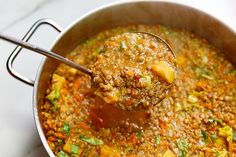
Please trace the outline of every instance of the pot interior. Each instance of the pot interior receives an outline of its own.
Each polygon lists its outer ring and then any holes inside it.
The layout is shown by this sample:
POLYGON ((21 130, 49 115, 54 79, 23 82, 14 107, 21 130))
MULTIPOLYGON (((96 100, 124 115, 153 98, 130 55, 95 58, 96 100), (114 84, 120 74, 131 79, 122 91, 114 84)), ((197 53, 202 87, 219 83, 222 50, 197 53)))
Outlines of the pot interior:
MULTIPOLYGON (((59 53, 64 56, 70 52, 81 42, 103 30, 119 26, 122 26, 134 24, 160 24, 171 27, 183 29, 194 33, 206 39, 213 45, 225 53, 225 56, 234 64, 236 64, 236 57, 231 57, 236 55, 236 38, 235 33, 223 24, 212 17, 195 9, 173 3, 148 1, 140 1, 134 2, 120 3, 106 7, 107 8, 100 9, 84 17, 65 30, 65 31, 58 40, 51 50, 59 53)), ((58 65, 57 61, 50 59, 46 59, 39 72, 36 80, 34 98, 36 112, 39 112, 40 106, 43 102, 43 99, 52 73, 58 65)), ((46 148, 50 155, 52 154, 47 144, 46 148)), ((42 141, 46 141, 44 135, 41 135, 42 141)), ((36 116, 36 121, 40 121, 40 118, 36 116)))

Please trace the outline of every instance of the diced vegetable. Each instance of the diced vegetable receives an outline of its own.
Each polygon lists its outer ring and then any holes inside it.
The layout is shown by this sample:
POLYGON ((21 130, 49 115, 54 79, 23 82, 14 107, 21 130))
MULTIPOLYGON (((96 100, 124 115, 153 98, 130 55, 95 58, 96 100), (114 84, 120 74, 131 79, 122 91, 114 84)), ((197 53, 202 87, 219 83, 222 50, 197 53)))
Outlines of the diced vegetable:
POLYGON ((142 86, 150 88, 152 87, 152 80, 151 76, 147 75, 143 75, 140 79, 139 81, 142 85, 142 86))
POLYGON ((65 78, 57 74, 53 74, 52 79, 52 87, 51 92, 47 95, 47 99, 51 102, 51 104, 55 105, 59 100, 60 98, 60 91, 63 86, 64 86, 66 81, 65 78))
POLYGON ((100 151, 100 157, 120 157, 120 154, 117 150, 106 145, 102 145, 104 146, 101 146, 100 151))
POLYGON ((57 139, 58 144, 60 145, 64 144, 63 143, 62 139, 57 139))
POLYGON ((120 42, 120 49, 122 50, 127 48, 127 47, 124 42, 120 42))
POLYGON ((72 143, 70 139, 68 139, 63 147, 63 150, 68 153, 71 153, 71 149, 72 143))
POLYGON ((213 142, 215 142, 217 139, 218 138, 216 134, 211 134, 210 137, 213 142))
POLYGON ((154 72, 161 77, 167 82, 169 83, 173 83, 173 82, 175 78, 175 71, 167 62, 163 61, 160 61, 155 64, 153 65, 152 66, 151 68, 153 71, 154 72))
POLYGON ((70 125, 67 123, 65 123, 63 127, 63 131, 68 134, 70 131, 70 125))
POLYGON ((236 143, 236 132, 234 130, 233 135, 233 139, 236 143))
POLYGON ((115 88, 111 89, 108 93, 107 91, 106 95, 102 95, 101 93, 103 93, 99 90, 96 91, 95 94, 101 97, 104 101, 108 103, 112 103, 117 102, 120 98, 120 91, 115 88))
POLYGON ((211 123, 215 123, 222 124, 224 122, 220 119, 216 118, 209 118, 208 122, 211 123))
POLYGON ((219 135, 223 137, 226 137, 227 139, 229 150, 228 149, 230 156, 232 156, 233 146, 233 129, 232 128, 228 126, 223 126, 225 127, 219 128, 219 135))
POLYGON ((168 149, 167 151, 166 149, 166 151, 163 155, 162 157, 176 157, 176 156, 172 151, 168 149))
POLYGON ((214 80, 215 78, 212 73, 212 72, 207 69, 202 67, 198 67, 198 69, 197 67, 195 71, 197 75, 205 78, 209 80, 214 80))
POLYGON ((57 89, 53 89, 49 94, 48 96, 47 94, 47 99, 49 100, 51 104, 55 105, 56 103, 57 102, 58 102, 60 98, 60 94, 58 90, 57 89))
POLYGON ((218 146, 222 146, 225 142, 225 139, 221 138, 223 137, 219 137, 215 140, 215 144, 218 146))
POLYGON ((230 142, 228 141, 232 141, 233 137, 233 129, 231 127, 227 126, 220 128, 219 129, 219 135, 224 136, 222 137, 227 137, 227 141, 230 142))
POLYGON ((77 71, 77 69, 70 67, 68 70, 68 71, 71 75, 75 75, 77 71))
POLYGON ((207 142, 208 140, 208 135, 205 131, 201 130, 201 137, 203 138, 204 142, 207 142))
POLYGON ((188 148, 188 146, 189 148, 188 143, 186 139, 178 139, 176 142, 176 146, 178 147, 179 151, 179 156, 182 157, 186 157, 187 156, 188 148))
POLYGON ((52 88, 55 89, 61 90, 65 84, 66 82, 65 78, 57 74, 53 74, 52 79, 52 84, 53 82, 52 88))
POLYGON ((215 150, 214 153, 216 157, 228 157, 228 152, 224 149, 220 151, 219 150, 215 150))
POLYGON ((191 103, 196 103, 198 100, 198 98, 194 95, 189 95, 187 100, 191 103))
POLYGON ((78 146, 73 144, 72 143, 71 150, 72 154, 78 154, 78 146))
POLYGON ((136 132, 136 135, 139 140, 142 136, 142 131, 140 130, 136 132))
POLYGON ((128 152, 132 151, 133 149, 134 151, 134 147, 132 145, 128 144, 125 146, 125 151, 128 152))
POLYGON ((210 75, 202 74, 201 76, 205 78, 210 80, 214 80, 215 78, 214 77, 210 75))
POLYGON ((88 143, 92 145, 102 145, 105 143, 101 140, 96 138, 88 137, 87 137, 83 135, 80 136, 80 140, 81 140, 88 143))
POLYGON ((160 135, 158 136, 156 136, 155 139, 155 143, 159 145, 161 143, 161 139, 160 135))
POLYGON ((68 157, 70 156, 63 151, 59 151, 61 152, 58 152, 57 157, 68 157))
POLYGON ((236 70, 233 70, 229 72, 229 74, 236 75, 236 70))
POLYGON ((181 103, 177 102, 176 102, 174 106, 174 111, 177 112, 183 110, 183 105, 181 103))
POLYGON ((63 148, 63 152, 64 151, 69 154, 78 155, 80 155, 82 153, 83 149, 79 149, 79 147, 77 145, 73 144, 71 140, 69 139, 68 139, 65 144, 63 148))

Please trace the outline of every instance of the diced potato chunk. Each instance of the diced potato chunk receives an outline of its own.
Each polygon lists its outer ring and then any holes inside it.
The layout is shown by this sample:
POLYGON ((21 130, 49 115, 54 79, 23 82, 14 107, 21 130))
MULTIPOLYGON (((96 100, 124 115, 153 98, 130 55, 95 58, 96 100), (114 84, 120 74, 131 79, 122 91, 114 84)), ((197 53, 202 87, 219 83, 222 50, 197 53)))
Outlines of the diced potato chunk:
POLYGON ((167 82, 169 83, 173 83, 173 82, 175 78, 175 71, 168 63, 164 61, 160 61, 160 62, 155 63, 157 64, 152 65, 151 69, 152 69, 154 73, 155 73, 161 77, 167 82))
POLYGON ((164 154, 162 157, 176 157, 176 156, 172 151, 168 149, 164 154))
POLYGON ((117 102, 120 98, 120 92, 116 89, 114 88, 109 91, 104 92, 106 93, 101 93, 103 92, 99 90, 95 92, 95 94, 101 97, 104 101, 108 103, 112 103, 117 102))
POLYGON ((100 153, 100 157, 120 157, 120 154, 117 150, 110 147, 106 145, 102 145, 104 146, 101 146, 100 153))
POLYGON ((59 100, 60 98, 60 91, 63 87, 64 85, 65 87, 66 82, 65 78, 57 74, 53 74, 52 79, 52 87, 51 91, 47 96, 48 100, 52 103, 51 104, 55 105, 59 100))
POLYGON ((71 153, 72 141, 71 143, 70 139, 68 139, 63 148, 64 151, 68 153, 71 153))
POLYGON ((65 78, 57 74, 53 74, 52 79, 53 87, 51 88, 55 89, 59 89, 58 90, 62 89, 66 82, 65 78))
MULTIPOLYGON (((64 151, 69 154, 73 154, 73 145, 71 140, 69 139, 68 139, 65 144, 63 148, 63 152, 64 151)), ((82 153, 83 149, 78 148, 78 150, 76 154, 73 155, 78 155, 78 156, 82 153)))
POLYGON ((71 75, 75 75, 77 73, 77 69, 73 68, 69 68, 68 71, 71 75))
POLYGON ((226 137, 228 142, 228 149, 230 156, 232 156, 233 150, 233 129, 229 126, 225 126, 221 128, 219 128, 219 135, 223 137, 226 137))

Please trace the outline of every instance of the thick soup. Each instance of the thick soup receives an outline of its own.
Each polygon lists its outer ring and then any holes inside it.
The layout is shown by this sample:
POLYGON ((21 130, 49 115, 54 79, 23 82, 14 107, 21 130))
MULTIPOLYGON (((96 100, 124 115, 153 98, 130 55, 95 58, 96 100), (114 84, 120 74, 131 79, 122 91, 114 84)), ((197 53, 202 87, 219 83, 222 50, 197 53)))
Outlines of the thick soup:
POLYGON ((111 105, 114 105, 123 109, 134 110, 148 107, 158 103, 164 98, 165 98, 175 78, 175 74, 177 70, 175 57, 170 48, 162 41, 157 37, 151 34, 128 32, 111 37, 105 41, 104 46, 92 67, 93 75, 93 81, 97 88, 95 94, 101 97, 103 100, 111 105))
MULTIPOLYGON (((107 103, 95 94, 96 89, 93 88, 90 77, 74 69, 63 64, 59 66, 52 76, 52 79, 46 95, 44 104, 41 109, 41 115, 43 124, 43 128, 49 145, 56 156, 61 157, 77 156, 84 157, 118 157, 122 156, 133 157, 174 157, 211 156, 221 157, 236 156, 236 70, 234 66, 223 57, 222 53, 217 50, 203 39, 196 37, 195 35, 185 31, 173 29, 158 25, 140 25, 117 28, 102 32, 80 44, 68 57, 78 63, 91 68, 102 50, 105 40, 110 37, 124 32, 133 31, 145 31, 157 34, 167 41, 173 49, 176 54, 178 67, 178 75, 176 75, 175 82, 168 95, 162 102, 158 103, 147 109, 147 115, 138 110, 130 114, 131 112, 119 109, 107 103)), ((136 94, 131 92, 131 96, 136 94)), ((150 94, 152 90, 150 87, 150 94)))

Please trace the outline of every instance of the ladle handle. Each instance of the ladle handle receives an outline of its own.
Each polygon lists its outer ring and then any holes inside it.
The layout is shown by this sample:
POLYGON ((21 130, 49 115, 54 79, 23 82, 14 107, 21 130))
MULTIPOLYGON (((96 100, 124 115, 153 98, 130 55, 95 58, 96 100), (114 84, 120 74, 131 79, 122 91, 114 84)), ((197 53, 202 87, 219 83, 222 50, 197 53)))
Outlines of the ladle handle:
POLYGON ((43 55, 57 60, 64 63, 81 71, 89 75, 92 75, 92 72, 88 69, 62 56, 50 51, 44 49, 36 46, 27 42, 25 42, 21 40, 15 38, 4 34, 0 32, 0 39, 3 39, 14 44, 18 45, 22 47, 33 51, 43 55))
POLYGON ((36 46, 25 41, 17 39, 13 37, 11 37, 7 35, 0 33, 0 38, 9 42, 13 43, 22 47, 33 51, 43 55, 57 60, 64 63, 81 71, 89 75, 92 75, 91 71, 88 69, 82 66, 77 64, 70 60, 55 53, 44 49, 36 46))

